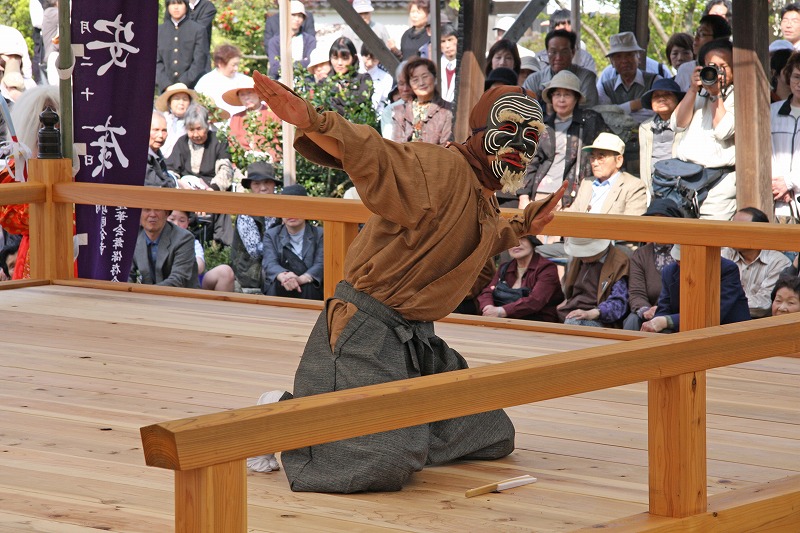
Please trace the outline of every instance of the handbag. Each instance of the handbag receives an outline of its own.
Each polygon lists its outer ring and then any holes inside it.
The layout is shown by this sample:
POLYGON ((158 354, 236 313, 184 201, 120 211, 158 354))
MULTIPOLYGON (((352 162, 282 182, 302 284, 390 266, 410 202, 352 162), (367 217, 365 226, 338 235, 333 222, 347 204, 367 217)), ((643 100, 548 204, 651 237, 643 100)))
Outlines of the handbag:
POLYGON ((700 207, 710 191, 724 176, 733 171, 733 167, 711 168, 706 168, 701 165, 674 158, 659 161, 655 163, 652 178, 653 198, 669 199, 676 203, 684 212, 684 216, 688 218, 698 218, 700 207))
POLYGON ((510 262, 501 265, 499 276, 499 280, 493 291, 494 306, 499 307, 515 302, 520 299, 529 295, 531 289, 527 287, 513 288, 508 285, 504 279, 510 262))

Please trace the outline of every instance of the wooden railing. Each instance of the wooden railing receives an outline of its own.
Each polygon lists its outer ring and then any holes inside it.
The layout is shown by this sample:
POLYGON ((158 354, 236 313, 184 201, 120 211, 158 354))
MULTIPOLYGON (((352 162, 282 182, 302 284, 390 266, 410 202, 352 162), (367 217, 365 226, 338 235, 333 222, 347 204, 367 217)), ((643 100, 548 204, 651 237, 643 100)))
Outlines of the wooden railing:
MULTIPOLYGON (((681 333, 664 337, 622 332, 616 338, 636 341, 356 389, 159 424, 141 429, 147 464, 176 470, 176 529, 180 531, 214 531, 224 524, 224 531, 246 531, 245 457, 252 456, 531 402, 648 380, 650 517, 684 518, 677 527, 700 528, 708 520, 706 482, 706 418, 705 369, 800 351, 800 316, 790 315, 696 331, 719 323, 720 246, 800 249, 800 228, 777 225, 559 213, 547 230, 553 234, 634 241, 680 243, 682 247, 681 286, 681 333)), ((342 275, 345 251, 357 233, 357 225, 371 214, 358 201, 151 189, 139 187, 68 183, 68 162, 34 162, 30 183, 0 186, 0 204, 31 202, 31 259, 34 282, 82 283, 72 279, 71 224, 64 223, 76 203, 280 216, 298 216, 325 222, 325 286, 328 295, 342 275)), ((800 479, 793 479, 780 490, 769 490, 768 518, 786 518, 800 506, 800 479)), ((733 501, 731 514, 751 512, 753 507, 733 501)), ((552 325, 555 330, 575 332, 593 329, 552 325)), ((475 318, 475 322, 496 325, 513 321, 475 318)), ((647 529, 639 522, 635 530, 647 529)))

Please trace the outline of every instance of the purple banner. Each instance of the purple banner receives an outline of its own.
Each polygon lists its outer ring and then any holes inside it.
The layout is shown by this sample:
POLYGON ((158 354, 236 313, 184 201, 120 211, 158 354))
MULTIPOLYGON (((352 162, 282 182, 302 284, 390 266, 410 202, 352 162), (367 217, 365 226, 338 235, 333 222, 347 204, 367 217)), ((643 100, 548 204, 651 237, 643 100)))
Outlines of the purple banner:
MULTIPOLYGON (((73 44, 77 46, 73 79, 74 135, 80 166, 76 181, 111 184, 144 185, 155 80, 155 69, 159 2, 122 0, 72 0, 71 33, 73 44), (83 46, 83 56, 78 55, 83 46)), ((121 206, 77 205, 76 210, 76 224, 80 242, 85 239, 78 256, 78 276, 85 278, 127 282, 139 226, 140 210, 121 206)))

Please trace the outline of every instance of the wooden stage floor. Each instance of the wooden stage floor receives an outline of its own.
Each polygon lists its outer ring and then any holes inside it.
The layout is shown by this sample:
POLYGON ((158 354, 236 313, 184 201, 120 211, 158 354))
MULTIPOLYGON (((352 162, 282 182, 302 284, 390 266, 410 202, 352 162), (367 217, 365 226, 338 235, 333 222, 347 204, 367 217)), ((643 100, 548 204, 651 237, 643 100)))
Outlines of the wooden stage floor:
MULTIPOLYGON (((0 356, 0 532, 171 531, 173 526, 173 472, 144 466, 138 428, 157 422, 252 405, 262 391, 290 387, 302 348, 317 311, 54 286, 0 291, 4 344, 0 356)), ((388 494, 333 495, 291 493, 283 472, 248 475, 249 530, 282 532, 435 531, 568 531, 647 510, 646 383, 509 409, 518 431, 516 453, 498 462, 468 462, 423 470, 404 491, 388 494), (538 483, 466 500, 464 490, 521 474, 535 475, 538 483)), ((800 358, 776 358, 708 372, 708 487, 711 495, 800 473, 800 358)), ((610 340, 440 324, 437 332, 466 357, 473 366, 604 344, 610 340)))

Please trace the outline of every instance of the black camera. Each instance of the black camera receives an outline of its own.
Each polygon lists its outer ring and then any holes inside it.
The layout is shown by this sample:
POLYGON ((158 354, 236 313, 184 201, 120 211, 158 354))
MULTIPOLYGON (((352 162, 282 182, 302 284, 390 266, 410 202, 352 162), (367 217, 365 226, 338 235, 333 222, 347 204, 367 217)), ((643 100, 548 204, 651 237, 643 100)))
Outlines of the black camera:
POLYGON ((718 83, 720 78, 725 76, 724 70, 713 63, 710 63, 701 69, 699 74, 702 84, 706 86, 712 86, 718 83))

